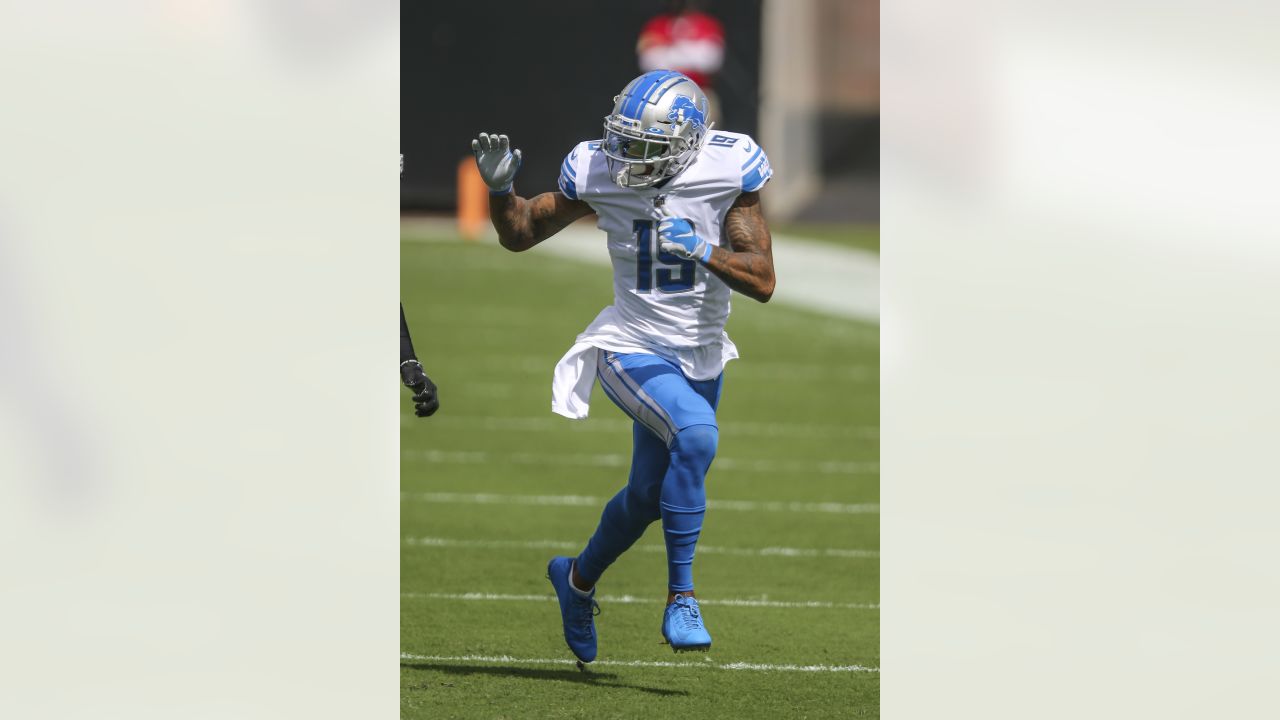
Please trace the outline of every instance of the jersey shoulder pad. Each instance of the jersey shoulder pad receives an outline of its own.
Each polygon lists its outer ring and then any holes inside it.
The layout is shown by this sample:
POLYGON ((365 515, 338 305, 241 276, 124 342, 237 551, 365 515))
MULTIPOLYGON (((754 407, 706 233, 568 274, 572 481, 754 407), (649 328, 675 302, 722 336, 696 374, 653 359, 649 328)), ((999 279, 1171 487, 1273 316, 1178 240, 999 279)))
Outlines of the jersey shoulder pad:
POLYGON ((721 168, 728 181, 736 185, 744 192, 756 191, 763 187, 772 176, 772 171, 766 155, 763 150, 753 138, 745 134, 712 130, 704 146, 704 151, 712 154, 713 158, 721 168))
POLYGON ((592 159, 599 151, 601 145, 600 141, 584 141, 575 146, 562 163, 558 183, 560 191, 569 199, 578 200, 585 189, 592 159))

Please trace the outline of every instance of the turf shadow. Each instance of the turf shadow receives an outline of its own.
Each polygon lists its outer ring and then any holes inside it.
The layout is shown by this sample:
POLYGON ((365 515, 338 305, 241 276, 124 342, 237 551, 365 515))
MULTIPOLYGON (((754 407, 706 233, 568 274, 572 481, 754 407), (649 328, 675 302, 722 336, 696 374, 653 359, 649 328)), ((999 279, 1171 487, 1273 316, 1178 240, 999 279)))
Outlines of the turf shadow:
POLYGON ((501 676, 540 680, 563 681, 595 686, 634 690, 662 696, 688 696, 688 691, 636 685, 613 681, 619 677, 614 673, 605 673, 589 670, 585 672, 574 669, 545 669, 526 667, 455 665, 426 662, 402 662, 400 667, 424 670, 432 670, 459 675, 480 675, 501 676))

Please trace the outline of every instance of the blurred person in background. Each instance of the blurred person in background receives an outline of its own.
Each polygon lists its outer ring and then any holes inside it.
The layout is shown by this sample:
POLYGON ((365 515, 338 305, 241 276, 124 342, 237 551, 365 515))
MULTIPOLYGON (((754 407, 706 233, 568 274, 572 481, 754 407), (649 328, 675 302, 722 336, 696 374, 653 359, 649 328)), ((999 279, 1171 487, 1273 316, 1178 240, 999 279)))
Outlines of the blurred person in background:
POLYGON ((523 157, 506 136, 483 133, 472 144, 481 177, 490 189, 490 216, 503 247, 516 253, 532 248, 579 219, 594 214, 612 259, 615 302, 600 312, 556 366, 553 379, 552 411, 573 419, 586 418, 594 383, 633 420, 633 460, 627 484, 606 504, 595 532, 577 558, 553 556, 546 571, 559 601, 565 641, 580 662, 593 662, 597 653, 595 586, 601 575, 659 519, 667 549, 668 594, 660 630, 673 651, 706 650, 712 645, 694 591, 692 564, 706 508, 705 478, 718 448, 717 412, 725 364, 739 355, 724 330, 733 290, 762 303, 771 299, 775 284, 770 232, 761 210, 759 192, 773 174, 767 159, 753 137, 710 128, 707 100, 697 84, 679 72, 660 70, 643 74, 625 86, 605 120, 603 139, 579 142, 562 162, 557 191, 526 198, 513 194, 513 183, 523 157))
MULTIPOLYGON (((402 304, 400 308, 401 330, 400 359, 400 373, 403 384, 414 393, 415 413, 418 417, 427 417, 435 413, 439 407, 438 395, 436 386, 425 373, 425 372, 416 356, 402 304)), ((403 155, 400 155, 400 174, 403 175, 404 164, 403 155)))
POLYGON ((665 0, 666 12, 650 19, 642 29, 637 45, 637 52, 640 69, 645 72, 667 69, 682 73, 696 83, 706 96, 709 104, 709 117, 722 118, 719 99, 714 89, 715 78, 723 66, 725 51, 725 39, 723 27, 719 20, 700 10, 703 3, 696 0, 665 0))

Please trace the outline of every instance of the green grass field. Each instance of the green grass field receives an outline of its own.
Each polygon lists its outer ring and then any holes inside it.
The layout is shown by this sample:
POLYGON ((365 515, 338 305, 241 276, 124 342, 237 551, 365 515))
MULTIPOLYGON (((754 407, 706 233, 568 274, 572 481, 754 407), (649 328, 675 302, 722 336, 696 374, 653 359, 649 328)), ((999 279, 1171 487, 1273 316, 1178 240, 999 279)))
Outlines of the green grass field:
POLYGON ((430 420, 414 419, 407 392, 402 405, 401 702, 403 718, 616 718, 668 716, 746 718, 879 717, 878 327, 736 297, 728 328, 743 356, 728 366, 720 410, 721 448, 708 478, 709 507, 694 569, 698 593, 714 643, 711 652, 675 655, 659 641, 666 573, 658 523, 600 581, 599 658, 585 673, 576 669, 561 636, 559 614, 544 568, 552 554, 575 555, 594 528, 605 500, 626 483, 631 433, 623 414, 597 389, 589 420, 573 422, 549 412, 551 369, 576 336, 611 298, 610 270, 533 252, 521 254, 444 238, 404 238, 401 257, 403 302, 424 366, 440 388, 442 410, 430 420))
POLYGON ((851 249, 862 250, 878 254, 880 249, 880 230, 878 225, 848 223, 802 224, 782 224, 772 229, 776 234, 787 235, 809 240, 813 240, 851 249))

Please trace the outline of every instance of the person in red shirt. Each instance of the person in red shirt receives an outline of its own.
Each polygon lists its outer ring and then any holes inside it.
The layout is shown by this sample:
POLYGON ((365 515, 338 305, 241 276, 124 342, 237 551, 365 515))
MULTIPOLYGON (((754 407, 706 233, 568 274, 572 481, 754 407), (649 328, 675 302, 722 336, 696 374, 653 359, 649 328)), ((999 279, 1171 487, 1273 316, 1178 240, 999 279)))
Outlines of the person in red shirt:
POLYGON ((641 70, 646 72, 662 69, 674 70, 687 76, 697 84, 708 97, 713 117, 719 117, 718 99, 712 91, 715 77, 723 65, 725 46, 723 26, 717 18, 700 11, 700 3, 695 0, 668 0, 666 13, 650 19, 642 29, 637 46, 637 53, 641 70))

